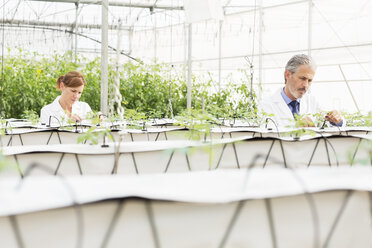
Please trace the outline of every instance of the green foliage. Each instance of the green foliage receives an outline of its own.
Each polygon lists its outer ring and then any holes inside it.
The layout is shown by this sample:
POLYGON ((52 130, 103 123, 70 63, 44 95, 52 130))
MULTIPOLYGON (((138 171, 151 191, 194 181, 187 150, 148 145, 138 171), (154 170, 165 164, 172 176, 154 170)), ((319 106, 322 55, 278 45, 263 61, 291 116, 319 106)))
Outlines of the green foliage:
POLYGON ((164 65, 159 64, 155 65, 141 65, 130 63, 124 64, 124 70, 121 76, 120 89, 123 99, 122 105, 125 107, 126 111, 129 109, 135 110, 139 112, 152 114, 147 117, 164 117, 168 110, 169 94, 169 87, 171 87, 172 110, 175 115, 186 109, 186 85, 185 81, 177 77, 172 77, 172 80, 168 75, 164 75, 164 73, 170 70, 164 65))
POLYGON ((295 121, 295 127, 299 128, 302 127, 315 127, 315 124, 313 120, 314 119, 312 115, 308 114, 300 115, 295 114, 294 123, 295 121))
POLYGON ((0 154, 0 171, 1 171, 7 168, 11 168, 10 163, 4 156, 1 151, 0 154))
MULTIPOLYGON (((212 147, 213 139, 208 139, 207 142, 207 138, 211 133, 211 129, 217 125, 221 125, 220 121, 213 116, 200 110, 192 109, 188 111, 187 110, 180 115, 176 117, 177 121, 176 125, 187 127, 189 131, 186 135, 187 138, 194 140, 200 140, 204 139, 205 143, 206 142, 210 144, 205 146, 204 145, 203 150, 208 153, 209 157, 208 163, 210 168, 212 167, 214 155, 214 151, 212 147)), ((196 151, 195 148, 187 148, 187 151, 191 154, 196 151)))
POLYGON ((191 109, 193 110, 183 112, 180 116, 176 117, 177 121, 176 125, 184 126, 185 127, 189 128, 190 132, 188 133, 189 137, 188 138, 195 140, 200 140, 203 136, 205 137, 209 135, 210 135, 211 130, 216 124, 219 125, 221 124, 216 118, 211 115, 207 113, 203 113, 203 111, 201 110, 195 110, 191 109))
POLYGON ((357 126, 366 126, 371 127, 372 125, 372 113, 370 112, 366 115, 360 114, 362 113, 356 112, 358 113, 342 113, 342 114, 346 121, 346 125, 348 126, 352 126, 356 127, 357 126))
POLYGON ((3 155, 1 148, 0 151, 0 172, 6 170, 13 170, 17 167, 15 163, 16 162, 11 161, 6 157, 3 155))
POLYGON ((356 164, 365 165, 371 165, 372 161, 372 141, 370 140, 362 140, 362 142, 354 147, 348 151, 347 157, 350 165, 356 164), (355 151, 358 150, 366 152, 366 156, 364 157, 360 157, 357 159, 355 159, 355 151))
POLYGON ((17 56, 10 56, 4 57, 4 80, 2 83, 0 90, 1 98, 0 100, 2 116, 6 118, 21 118, 25 110, 31 110, 40 114, 40 109, 45 105, 51 103, 59 93, 56 91, 55 86, 58 76, 65 74, 68 71, 77 69, 78 65, 70 61, 69 54, 61 55, 57 55, 47 58, 37 59, 37 54, 30 54, 26 52, 22 52, 17 56))
MULTIPOLYGON (((100 62, 100 58, 97 58, 91 61, 87 61, 85 58, 84 60, 84 64, 85 63, 83 67, 80 71, 84 76, 87 83, 86 88, 85 86, 81 99, 80 97, 80 101, 87 102, 94 111, 98 111, 100 110, 100 106, 101 76, 100 62)), ((109 76, 113 73, 111 68, 109 68, 109 76)))
POLYGON ((1 136, 5 135, 5 131, 7 127, 6 126, 6 120, 1 118, 0 119, 0 136, 1 136))
MULTIPOLYGON (((100 65, 100 59, 89 60, 80 56, 75 59, 68 53, 61 55, 57 54, 47 57, 21 51, 15 56, 10 55, 4 58, 4 79, 0 88, 0 116, 4 118, 14 118, 31 117, 31 113, 39 113, 42 107, 52 102, 60 94, 55 87, 57 78, 73 70, 78 70, 84 74, 87 84, 80 100, 88 103, 94 111, 98 111, 100 107, 100 80, 101 76, 100 65)), ((132 112, 145 113, 144 119, 170 117, 169 106, 169 98, 171 98, 174 117, 185 111, 186 105, 187 86, 186 81, 168 66, 163 64, 149 65, 128 62, 120 67, 120 91, 122 95, 122 105, 125 109, 126 118, 133 119, 138 119, 139 115, 132 112)), ((256 94, 250 91, 246 84, 236 84, 231 82, 220 90, 217 90, 211 77, 207 82, 199 81, 194 77, 193 82, 192 95, 193 99, 192 108, 197 109, 202 109, 218 118, 247 118, 252 119, 256 118, 256 94)), ((111 88, 115 75, 115 70, 111 64, 109 70, 109 88, 111 88)), ((32 120, 36 116, 32 114, 32 120)))
POLYGON ((92 125, 97 125, 101 123, 100 114, 99 112, 92 111, 88 113, 86 117, 87 120, 91 120, 90 121, 92 125))
POLYGON ((127 124, 137 129, 145 128, 145 123, 147 120, 148 119, 145 113, 136 111, 136 110, 131 109, 127 109, 124 114, 125 119, 129 121, 128 122, 127 124))
POLYGON ((318 112, 320 113, 312 114, 305 114, 301 115, 295 114, 296 118, 292 118, 288 119, 291 123, 292 124, 285 126, 288 128, 293 128, 312 127, 321 127, 325 119, 325 116, 326 112, 318 112))
POLYGON ((97 145, 100 137, 107 137, 111 140, 114 141, 114 139, 109 129, 102 129, 98 130, 97 127, 90 127, 87 132, 80 134, 77 141, 79 143, 84 143, 87 141, 88 141, 93 145, 97 145))
POLYGON ((128 109, 126 110, 124 115, 125 119, 127 119, 131 121, 137 121, 146 120, 147 117, 145 113, 141 112, 140 112, 132 109, 128 109))
POLYGON ((295 128, 294 130, 287 132, 286 132, 282 135, 293 137, 294 139, 298 139, 303 136, 308 135, 315 136, 316 132, 313 132, 315 131, 308 129, 304 129, 307 127, 315 127, 316 125, 320 125, 323 123, 319 121, 315 121, 318 119, 313 116, 318 116, 322 115, 322 113, 318 113, 315 115, 306 114, 302 115, 295 115, 296 118, 290 120, 293 124, 285 127, 290 128, 295 128))
POLYGON ((287 132, 283 133, 283 136, 289 136, 295 138, 293 139, 298 139, 303 136, 307 135, 314 136, 316 135, 316 132, 312 130, 301 128, 300 128, 287 132))
POLYGON ((25 109, 21 117, 28 120, 29 121, 33 124, 37 124, 37 123, 39 119, 39 115, 33 110, 31 110, 25 109))
POLYGON ((195 82, 193 88, 193 92, 192 92, 194 99, 193 105, 195 109, 205 109, 208 113, 213 113, 216 118, 222 118, 226 119, 237 118, 257 119, 257 111, 256 96, 255 92, 251 92, 246 84, 235 84, 231 82, 219 90, 211 91, 212 88, 217 89, 212 79, 210 79, 205 83, 195 82))

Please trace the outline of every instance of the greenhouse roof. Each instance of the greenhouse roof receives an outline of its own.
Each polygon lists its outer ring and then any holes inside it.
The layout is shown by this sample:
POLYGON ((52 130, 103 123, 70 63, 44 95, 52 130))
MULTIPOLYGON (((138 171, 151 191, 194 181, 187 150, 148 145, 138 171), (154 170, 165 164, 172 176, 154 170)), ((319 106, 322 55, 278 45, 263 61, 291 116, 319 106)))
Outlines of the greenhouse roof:
MULTIPOLYGON (((296 53, 306 53, 312 55, 317 62, 318 67, 313 90, 324 99, 327 106, 339 106, 345 110, 356 111, 355 101, 352 100, 352 92, 361 110, 368 111, 372 110, 372 101, 368 94, 372 89, 372 32, 368 32, 372 17, 372 2, 367 0, 274 0, 223 0, 219 1, 173 0, 108 0, 108 40, 111 56, 115 56, 115 48, 119 48, 123 53, 146 63, 163 62, 185 68, 190 58, 193 72, 201 80, 207 80, 211 77, 222 85, 228 80, 239 83, 250 81, 248 75, 253 74, 253 83, 257 89, 262 88, 263 95, 269 94, 283 83, 283 69, 287 60, 296 53), (215 13, 221 9, 222 17, 215 13), (188 43, 193 45, 190 53, 188 43), (201 17, 194 16, 204 12, 201 17)), ((101 52, 101 35, 102 13, 101 1, 89 0, 7 0, 2 3, 3 46, 5 55, 17 53, 18 49, 37 52, 43 54, 71 51, 87 56, 99 56, 101 52)), ((126 61, 129 57, 123 56, 121 60, 126 61)))

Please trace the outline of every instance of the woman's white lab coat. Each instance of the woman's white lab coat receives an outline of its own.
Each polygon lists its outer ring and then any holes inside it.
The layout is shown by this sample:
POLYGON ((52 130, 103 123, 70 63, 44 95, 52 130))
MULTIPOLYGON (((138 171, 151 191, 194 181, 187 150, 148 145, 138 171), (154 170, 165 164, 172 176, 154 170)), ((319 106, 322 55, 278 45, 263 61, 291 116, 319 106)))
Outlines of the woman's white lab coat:
MULTIPOLYGON (((40 120, 41 118, 41 123, 49 124, 49 118, 53 124, 57 123, 61 125, 63 120, 66 122, 68 118, 68 116, 62 108, 60 104, 59 105, 59 100, 60 96, 58 96, 52 103, 45 106, 41 109, 40 120), (57 117, 58 121, 55 119, 57 117), (52 118, 49 117, 52 116, 52 118)), ((87 103, 78 101, 72 105, 72 115, 76 114, 78 115, 83 119, 85 119, 87 114, 88 113, 92 111, 90 107, 87 103)))

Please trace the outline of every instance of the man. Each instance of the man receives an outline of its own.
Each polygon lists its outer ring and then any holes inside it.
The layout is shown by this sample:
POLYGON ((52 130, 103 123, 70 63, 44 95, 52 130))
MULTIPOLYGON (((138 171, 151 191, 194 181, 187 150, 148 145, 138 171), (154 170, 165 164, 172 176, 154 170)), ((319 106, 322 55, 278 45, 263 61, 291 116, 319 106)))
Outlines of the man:
MULTIPOLYGON (((309 127, 315 126, 314 121, 311 115, 321 112, 321 110, 315 98, 308 93, 310 87, 316 70, 316 66, 311 57, 303 54, 299 54, 292 57, 288 62, 285 68, 284 76, 285 80, 285 86, 281 88, 273 95, 269 98, 263 100, 258 108, 267 114, 274 114, 269 118, 273 119, 278 127, 284 127, 293 124, 293 119, 308 113, 309 116, 302 117, 300 122, 302 126, 309 127)), ((328 111, 325 117, 332 125, 338 126, 342 126, 344 122, 338 110, 328 111)))

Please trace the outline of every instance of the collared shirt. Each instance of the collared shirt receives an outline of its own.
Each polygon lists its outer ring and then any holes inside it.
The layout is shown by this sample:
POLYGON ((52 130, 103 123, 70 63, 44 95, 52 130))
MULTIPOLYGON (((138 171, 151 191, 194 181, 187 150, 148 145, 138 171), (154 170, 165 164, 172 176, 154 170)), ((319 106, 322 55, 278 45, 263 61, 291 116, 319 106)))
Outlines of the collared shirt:
POLYGON ((296 107, 296 111, 294 111, 294 110, 291 104, 290 104, 293 100, 288 97, 284 91, 284 86, 281 91, 281 95, 283 98, 285 102, 293 114, 294 112, 299 113, 300 111, 299 112, 300 108, 300 99, 296 99, 297 102, 296 107))
MULTIPOLYGON (((299 113, 300 107, 300 99, 296 99, 297 102, 296 107, 297 108, 296 111, 294 111, 292 105, 290 103, 294 100, 292 100, 286 95, 284 91, 284 86, 281 91, 281 95, 283 98, 285 102, 293 114, 294 112, 299 113)), ((341 122, 337 124, 332 122, 331 123, 330 121, 331 125, 341 127, 343 124, 343 120, 341 120, 341 122)))

